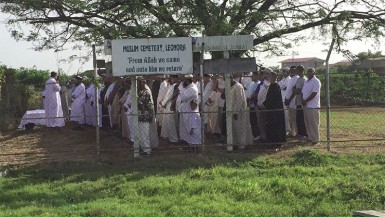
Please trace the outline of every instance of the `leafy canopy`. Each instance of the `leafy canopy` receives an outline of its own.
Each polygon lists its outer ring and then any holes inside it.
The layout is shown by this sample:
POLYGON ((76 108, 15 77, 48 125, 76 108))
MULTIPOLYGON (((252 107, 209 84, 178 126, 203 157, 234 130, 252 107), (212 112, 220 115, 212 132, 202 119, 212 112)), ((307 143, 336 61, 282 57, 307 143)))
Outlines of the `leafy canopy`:
POLYGON ((94 43, 101 44, 104 39, 155 37, 178 37, 198 35, 219 35, 252 34, 256 36, 254 42, 255 48, 259 51, 271 51, 276 52, 283 48, 289 48, 293 43, 308 39, 315 39, 336 38, 338 50, 346 41, 353 39, 359 40, 365 38, 378 38, 384 35, 385 15, 385 2, 381 0, 327 0, 323 1, 315 0, 0 0, 1 11, 10 15, 8 22, 13 38, 37 42, 36 49, 56 49, 69 42, 81 42, 87 45, 94 43), (29 31, 24 31, 17 26, 21 23, 29 24, 31 28, 29 31), (308 31, 304 35, 303 31, 310 29, 314 32, 308 31))

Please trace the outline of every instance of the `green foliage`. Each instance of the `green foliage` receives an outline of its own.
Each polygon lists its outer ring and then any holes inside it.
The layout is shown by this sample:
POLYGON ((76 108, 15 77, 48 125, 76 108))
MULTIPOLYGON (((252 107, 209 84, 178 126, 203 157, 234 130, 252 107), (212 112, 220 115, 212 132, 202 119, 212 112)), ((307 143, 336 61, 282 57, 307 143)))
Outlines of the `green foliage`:
POLYGON ((16 70, 16 80, 22 84, 28 86, 28 85, 32 85, 36 88, 40 89, 40 90, 44 89, 45 83, 49 76, 50 76, 50 72, 46 70, 39 70, 32 68, 33 69, 21 68, 16 70))
POLYGON ((0 215, 13 216, 50 215, 97 216, 155 216, 316 216, 349 216, 356 210, 364 209, 383 210, 385 206, 385 183, 383 179, 385 154, 345 154, 333 155, 316 151, 299 151, 288 157, 269 156, 253 157, 245 153, 230 155, 226 154, 218 155, 209 159, 188 155, 181 157, 169 156, 130 162, 124 165, 118 164, 69 163, 52 165, 47 168, 31 167, 9 170, 6 176, 0 178, 0 184, 3 190, 0 199, 0 215))
POLYGON ((29 107, 29 99, 33 96, 35 92, 39 92, 39 102, 41 98, 40 92, 44 89, 45 82, 49 76, 49 72, 45 70, 29 69, 25 68, 15 69, 9 68, 5 66, 0 66, 0 89, 1 87, 0 95, 0 130, 8 129, 12 126, 18 125, 14 120, 21 118, 22 116, 29 107))
MULTIPOLYGON (((373 0, 369 2, 365 0, 349 1, 334 1, 302 0, 274 1, 270 0, 252 1, 223 1, 211 0, 199 1, 187 0, 149 1, 136 0, 126 1, 113 1, 109 0, 97 1, 62 0, 58 1, 23 0, 2 0, 0 4, 1 12, 12 15, 8 22, 11 34, 14 38, 37 42, 36 49, 56 49, 57 44, 62 45, 68 42, 80 42, 89 45, 95 43, 101 45, 104 39, 136 38, 183 37, 202 35, 245 35, 252 34, 256 36, 254 43, 259 51, 283 51, 286 42, 281 38, 285 38, 291 41, 301 41, 315 37, 297 33, 307 29, 329 29, 334 25, 334 35, 337 39, 338 47, 349 39, 378 38, 384 35, 384 17, 383 10, 385 3, 380 0, 373 0), (29 24, 32 30, 27 33, 19 29, 19 23, 29 24), (57 12, 58 16, 47 16, 47 11, 57 12), (57 24, 54 31, 51 24, 57 24)), ((317 39, 329 38, 331 34, 311 34, 317 35, 317 39)))
MULTIPOLYGON (((330 89, 331 103, 333 106, 344 105, 382 105, 385 103, 383 99, 385 98, 385 76, 383 75, 372 72, 356 71, 350 71, 348 67, 342 67, 338 69, 330 74, 330 89)), ((321 69, 318 76, 322 83, 325 88, 325 76, 321 75, 324 73, 321 69)), ((324 88, 321 93, 322 102, 326 102, 326 92, 324 88)))

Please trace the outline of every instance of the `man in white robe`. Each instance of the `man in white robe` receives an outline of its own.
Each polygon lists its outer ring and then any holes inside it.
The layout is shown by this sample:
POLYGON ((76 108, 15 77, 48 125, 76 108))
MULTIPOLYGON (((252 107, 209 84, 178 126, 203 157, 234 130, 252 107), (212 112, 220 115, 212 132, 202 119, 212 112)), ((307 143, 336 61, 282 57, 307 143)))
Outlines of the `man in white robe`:
POLYGON ((64 117, 67 118, 68 118, 69 113, 68 100, 68 95, 67 88, 64 84, 63 86, 62 84, 60 92, 61 101, 63 112, 64 117))
POLYGON ((183 84, 184 88, 180 93, 178 97, 180 97, 180 113, 181 111, 180 118, 179 128, 180 132, 180 140, 187 142, 189 141, 190 134, 187 130, 186 126, 189 122, 189 117, 190 117, 188 113, 191 112, 190 102, 193 100, 198 100, 198 90, 197 86, 193 83, 193 76, 191 75, 186 75, 183 84))
MULTIPOLYGON (((203 79, 203 102, 202 102, 204 110, 202 111, 204 112, 202 116, 203 116, 205 127, 207 130, 208 117, 208 113, 207 115, 208 109, 208 100, 211 94, 213 87, 213 83, 211 80, 211 75, 207 74, 204 74, 203 79)), ((198 88, 200 88, 199 85, 198 88)))
POLYGON ((161 83, 159 89, 159 91, 157 99, 157 111, 156 118, 158 125, 158 126, 162 127, 163 117, 164 119, 164 114, 165 110, 161 104, 161 103, 166 96, 168 89, 168 84, 169 86, 167 79, 164 79, 161 83))
POLYGON ((154 103, 151 90, 147 84, 145 84, 145 88, 150 94, 150 99, 152 106, 152 113, 154 114, 152 118, 152 120, 149 125, 150 132, 150 146, 153 147, 158 147, 159 145, 159 136, 157 127, 155 113, 154 108, 154 103))
POLYGON ((218 120, 218 114, 222 115, 218 112, 219 102, 220 97, 221 99, 221 94, 218 90, 218 81, 216 77, 213 77, 212 80, 213 86, 211 94, 208 99, 207 101, 208 109, 209 114, 208 112, 207 132, 219 136, 221 132, 218 120))
POLYGON ((235 80, 233 78, 231 81, 232 88, 230 93, 231 95, 231 110, 233 113, 232 132, 233 130, 233 145, 238 147, 238 149, 244 149, 246 144, 250 144, 252 140, 250 133, 247 131, 251 131, 250 127, 248 127, 248 120, 247 116, 250 114, 247 111, 247 104, 245 90, 243 86, 235 80))
POLYGON ((191 100, 190 103, 190 111, 188 120, 188 124, 186 126, 187 129, 186 129, 189 133, 189 138, 188 136, 187 142, 188 144, 193 146, 200 145, 202 140, 201 137, 201 118, 199 113, 197 100, 191 100))
POLYGON ((159 102, 164 112, 162 123, 161 134, 161 138, 163 138, 167 139, 171 142, 175 143, 179 141, 176 125, 177 114, 176 111, 172 111, 171 107, 172 103, 172 98, 174 94, 174 90, 176 85, 177 85, 177 76, 171 75, 170 78, 170 82, 167 88, 167 91, 164 98, 159 102))
POLYGON ((43 93, 44 95, 44 105, 45 113, 47 120, 47 127, 53 128, 54 127, 64 127, 65 123, 64 121, 60 95, 59 90, 60 92, 60 86, 57 82, 56 80, 57 76, 57 72, 51 72, 51 77, 46 81, 45 85, 45 89, 43 93))
POLYGON ((125 111, 125 115, 127 116, 128 136, 130 142, 134 143, 134 133, 133 118, 132 111, 133 113, 132 106, 132 97, 131 88, 127 91, 129 91, 129 94, 128 94, 125 102, 123 106, 125 111))
POLYGON ((289 136, 295 137, 297 134, 296 110, 295 100, 295 96, 294 91, 296 83, 299 77, 296 73, 296 66, 291 66, 289 72, 291 78, 288 82, 287 87, 285 93, 285 105, 288 109, 288 116, 290 128, 289 136))
POLYGON ((85 115, 85 120, 87 125, 96 126, 96 118, 95 99, 95 84, 91 83, 86 90, 86 100, 84 105, 85 115))
POLYGON ((72 94, 71 114, 71 118, 70 120, 78 124, 79 126, 75 129, 81 129, 80 126, 81 125, 85 124, 84 109, 84 105, 86 96, 85 91, 85 87, 80 76, 76 76, 75 84, 75 88, 72 94))

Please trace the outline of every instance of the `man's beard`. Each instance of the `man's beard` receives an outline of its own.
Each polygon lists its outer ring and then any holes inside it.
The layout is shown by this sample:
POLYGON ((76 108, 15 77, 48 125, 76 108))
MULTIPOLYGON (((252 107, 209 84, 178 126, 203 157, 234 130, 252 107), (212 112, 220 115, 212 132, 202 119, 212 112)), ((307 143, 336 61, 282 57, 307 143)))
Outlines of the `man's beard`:
POLYGON ((183 82, 183 86, 185 89, 188 85, 186 82, 183 82))

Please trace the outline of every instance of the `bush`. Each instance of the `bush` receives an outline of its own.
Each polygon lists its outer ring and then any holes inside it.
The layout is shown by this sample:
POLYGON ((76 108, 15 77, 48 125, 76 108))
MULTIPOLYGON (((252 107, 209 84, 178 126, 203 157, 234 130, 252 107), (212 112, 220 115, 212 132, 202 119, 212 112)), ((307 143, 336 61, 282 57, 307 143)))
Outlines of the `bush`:
MULTIPOLYGON (((385 91, 385 76, 375 73, 371 72, 357 71, 359 72, 333 73, 330 74, 330 96, 331 104, 335 106, 338 105, 384 105, 385 91)), ((323 88, 321 91, 321 98, 322 102, 326 102, 326 92, 325 77, 320 71, 318 76, 321 81, 323 88)))
MULTIPOLYGON (((46 80, 49 76, 49 72, 44 70, 30 69, 23 68, 17 69, 8 68, 5 66, 0 66, 0 130, 6 130, 13 126, 13 127, 17 126, 17 121, 22 117, 26 110, 28 110, 32 93, 36 92, 40 93, 44 86, 46 80)), ((40 106, 32 101, 32 107, 40 106)))

